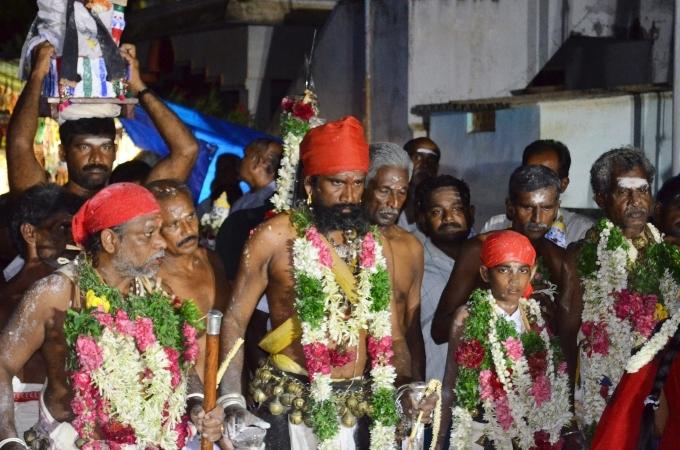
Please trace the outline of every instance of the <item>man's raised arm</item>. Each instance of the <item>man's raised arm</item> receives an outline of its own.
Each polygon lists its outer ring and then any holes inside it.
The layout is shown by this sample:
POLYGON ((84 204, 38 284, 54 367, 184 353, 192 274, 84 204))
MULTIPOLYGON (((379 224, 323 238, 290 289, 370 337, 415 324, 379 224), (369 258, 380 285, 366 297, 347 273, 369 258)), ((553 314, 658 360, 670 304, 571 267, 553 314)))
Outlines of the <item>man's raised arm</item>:
MULTIPOLYGON (((68 303, 67 296, 70 290, 69 282, 60 275, 53 274, 36 282, 27 292, 9 322, 0 335, 0 346, 3 350, 0 354, 0 440, 17 437, 14 419, 14 402, 12 384, 12 377, 17 374, 30 358, 42 345, 45 338, 45 327, 54 311, 58 309, 64 309, 68 303)), ((3 450, 26 449, 20 444, 14 442, 3 446, 3 450)))
POLYGON ((47 182, 44 169, 35 157, 33 145, 38 123, 39 105, 44 79, 50 70, 51 58, 54 54, 54 47, 47 42, 42 42, 33 51, 33 60, 28 80, 18 100, 9 122, 7 136, 7 149, 6 153, 10 191, 17 194, 37 184, 47 182))
POLYGON ((480 282, 479 270, 480 264, 479 256, 481 244, 478 239, 472 238, 464 243, 446 286, 442 293, 441 297, 433 318, 431 333, 433 339, 438 345, 448 342, 453 316, 458 307, 466 303, 470 295, 480 282))
POLYGON ((140 104, 149 115, 164 141, 168 145, 170 153, 155 166, 145 181, 148 182, 161 179, 174 179, 186 181, 196 160, 199 146, 192 134, 176 114, 169 109, 152 91, 148 90, 141 79, 135 46, 130 44, 123 44, 120 49, 122 57, 130 64, 130 71, 129 88, 132 94, 139 97, 140 104))

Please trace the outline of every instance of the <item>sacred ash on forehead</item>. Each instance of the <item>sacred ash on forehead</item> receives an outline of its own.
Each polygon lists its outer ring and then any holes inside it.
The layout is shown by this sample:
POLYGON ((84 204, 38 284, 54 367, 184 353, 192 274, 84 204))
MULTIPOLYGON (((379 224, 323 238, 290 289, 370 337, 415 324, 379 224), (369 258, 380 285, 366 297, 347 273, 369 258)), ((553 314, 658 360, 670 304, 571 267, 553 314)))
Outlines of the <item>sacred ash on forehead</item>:
POLYGON ((638 177, 618 177, 617 182, 618 186, 625 189, 636 189, 644 187, 649 185, 648 181, 644 178, 638 177))
POLYGON ((546 197, 545 193, 540 190, 532 192, 530 196, 532 203, 539 204, 545 203, 546 199, 546 197))
POLYGON ((431 155, 436 156, 437 154, 437 152, 431 149, 427 148, 418 148, 417 150, 416 148, 416 153, 418 153, 426 155, 431 155))

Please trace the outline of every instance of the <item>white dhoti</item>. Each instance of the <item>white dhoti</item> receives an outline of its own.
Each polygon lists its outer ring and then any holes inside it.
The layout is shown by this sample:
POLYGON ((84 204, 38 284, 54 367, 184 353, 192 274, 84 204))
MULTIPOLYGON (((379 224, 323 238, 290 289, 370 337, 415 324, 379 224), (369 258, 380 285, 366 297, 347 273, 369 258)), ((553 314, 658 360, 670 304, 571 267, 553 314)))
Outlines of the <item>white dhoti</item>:
MULTIPOLYGON (((303 424, 296 425, 289 423, 290 450, 302 450, 317 449, 318 443, 312 429, 303 424)), ((354 433, 356 429, 356 425, 351 428, 340 426, 339 434, 336 438, 336 446, 332 446, 334 450, 356 450, 356 446, 354 438, 354 433)))

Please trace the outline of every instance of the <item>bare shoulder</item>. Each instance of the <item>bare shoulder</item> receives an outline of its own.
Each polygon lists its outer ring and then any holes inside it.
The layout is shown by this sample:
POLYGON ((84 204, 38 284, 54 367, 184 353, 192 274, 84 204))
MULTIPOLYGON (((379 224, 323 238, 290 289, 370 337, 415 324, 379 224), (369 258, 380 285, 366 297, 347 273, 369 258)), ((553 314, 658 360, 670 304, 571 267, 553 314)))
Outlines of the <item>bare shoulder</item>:
POLYGON ((459 335, 462 331, 465 324, 465 322, 469 315, 469 312, 466 305, 460 305, 454 313, 452 322, 451 323, 451 330, 450 335, 451 337, 459 335))
POLYGON ((28 317, 24 314, 28 313, 35 317, 47 317, 51 311, 64 311, 68 309, 72 296, 74 295, 75 289, 73 282, 63 275, 58 273, 53 273, 36 281, 25 293, 17 309, 19 313, 20 317, 28 317))
POLYGON ((420 241, 416 236, 397 225, 392 228, 392 232, 388 237, 386 234, 386 237, 398 244, 406 246, 409 250, 415 254, 415 255, 423 253, 423 247, 420 241))
POLYGON ((577 241, 570 244, 565 251, 565 257, 567 261, 573 261, 577 260, 587 242, 584 238, 581 240, 577 241))

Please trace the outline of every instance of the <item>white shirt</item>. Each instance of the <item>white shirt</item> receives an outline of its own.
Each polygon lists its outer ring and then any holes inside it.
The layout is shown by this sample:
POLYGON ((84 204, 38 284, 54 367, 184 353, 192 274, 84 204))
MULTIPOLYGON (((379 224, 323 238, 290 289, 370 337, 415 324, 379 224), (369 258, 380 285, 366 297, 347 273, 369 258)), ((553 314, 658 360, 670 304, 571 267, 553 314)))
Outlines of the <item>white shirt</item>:
POLYGON ((455 261, 434 245, 429 238, 425 237, 422 241, 424 249, 424 273, 421 288, 421 324, 425 346, 426 360, 426 380, 433 379, 443 379, 447 359, 448 343, 442 344, 436 344, 432 338, 431 333, 432 321, 442 293, 448 281, 454 266, 455 261))
MULTIPOLYGON (((574 242, 578 241, 584 238, 587 231, 594 225, 594 221, 588 217, 565 209, 559 208, 558 217, 562 217, 566 227, 566 246, 574 242)), ((492 217, 484 224, 481 233, 506 229, 511 227, 512 223, 507 218, 506 214, 500 214, 492 217)), ((554 241, 553 242, 559 245, 560 244, 554 241)))

